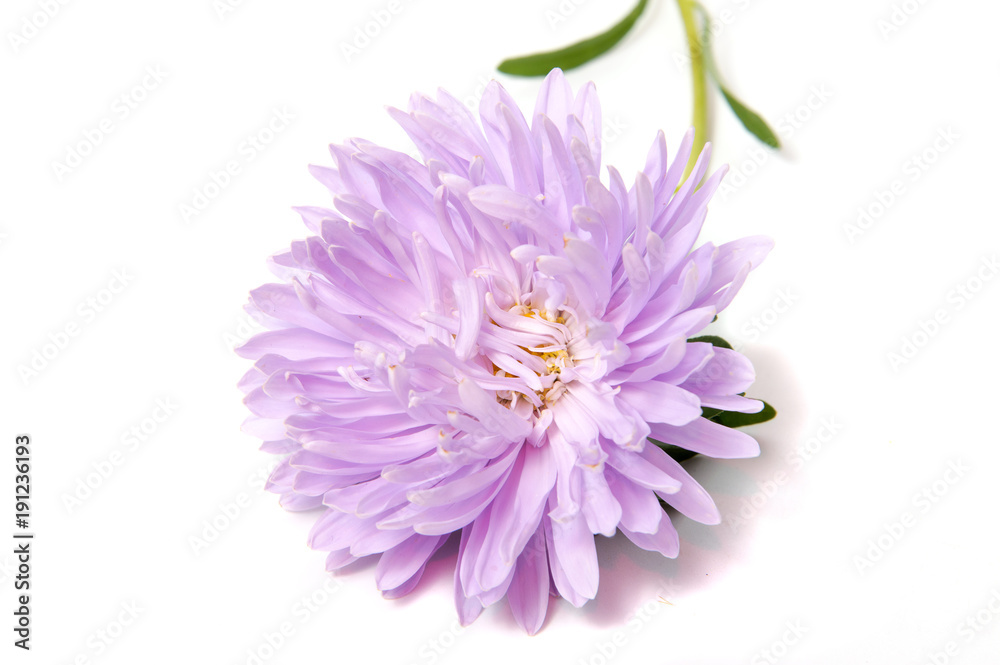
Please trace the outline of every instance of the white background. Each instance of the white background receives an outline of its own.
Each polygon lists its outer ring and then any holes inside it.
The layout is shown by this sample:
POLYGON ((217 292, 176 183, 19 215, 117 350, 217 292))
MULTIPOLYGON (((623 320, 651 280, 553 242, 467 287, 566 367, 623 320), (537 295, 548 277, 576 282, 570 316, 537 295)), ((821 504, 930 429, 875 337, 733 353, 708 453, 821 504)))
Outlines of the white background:
MULTIPOLYGON (((600 31, 625 14, 631 3, 604 0, 495 2, 408 0, 349 62, 343 49, 388 2, 244 2, 222 16, 210 0, 177 3, 69 2, 43 21, 36 1, 12 0, 3 9, 0 283, 2 287, 2 505, 4 542, 13 542, 13 439, 26 431, 33 438, 33 650, 13 649, 12 545, 1 548, 3 663, 247 663, 252 651, 269 663, 766 663, 995 663, 1000 655, 1000 563, 996 496, 1000 281, 988 262, 1000 252, 996 166, 1000 7, 991 2, 908 1, 898 29, 886 35, 878 24, 893 14, 890 0, 807 3, 790 0, 713 0, 708 7, 728 19, 716 36, 718 62, 733 90, 770 120, 786 144, 782 153, 764 152, 715 98, 715 163, 734 167, 708 218, 707 238, 719 241, 760 233, 775 237, 777 247, 717 325, 754 360, 760 380, 751 393, 778 406, 780 418, 754 430, 764 452, 757 460, 699 460, 691 468, 717 500, 726 521, 712 528, 680 518, 681 555, 673 561, 600 537, 601 593, 581 611, 554 600, 540 635, 525 637, 502 602, 459 632, 451 599, 453 558, 439 557, 416 593, 401 601, 384 601, 374 587, 372 566, 359 565, 332 580, 323 571, 323 555, 304 546, 312 516, 287 514, 259 486, 270 460, 238 426, 246 414, 235 383, 249 365, 230 350, 248 326, 241 309, 249 290, 270 279, 264 259, 306 233, 291 205, 327 205, 329 195, 305 172, 307 163, 329 164, 326 144, 357 135, 413 153, 382 107, 405 106, 410 91, 443 88, 473 102, 501 58, 567 43, 600 31), (199 215, 185 221, 180 210, 232 159, 241 169, 199 215), (113 130, 61 180, 54 167, 106 118, 113 130), (268 126, 275 110, 295 116, 252 160, 243 142, 268 126), (22 370, 70 324, 78 331, 32 376, 22 370), (117 270, 129 284, 93 315, 87 299, 102 297, 117 270), (861 207, 879 212, 879 196, 889 205, 864 229, 849 235, 861 207), (157 399, 177 406, 152 428, 157 399), (286 621, 291 631, 275 651, 268 644, 286 621), (144 442, 122 442, 132 427, 147 428, 144 442), (900 364, 904 337, 921 346, 900 364), (939 309, 947 322, 920 334, 939 309), (123 118, 121 94, 137 100, 123 118), (915 170, 914 156, 934 162, 915 170)), ((674 3, 656 0, 625 42, 607 57, 568 74, 574 87, 595 80, 609 127, 605 161, 631 175, 660 127, 673 148, 690 122, 689 73, 676 59, 686 51, 674 3)), ((523 107, 532 108, 539 80, 501 79, 523 107)))

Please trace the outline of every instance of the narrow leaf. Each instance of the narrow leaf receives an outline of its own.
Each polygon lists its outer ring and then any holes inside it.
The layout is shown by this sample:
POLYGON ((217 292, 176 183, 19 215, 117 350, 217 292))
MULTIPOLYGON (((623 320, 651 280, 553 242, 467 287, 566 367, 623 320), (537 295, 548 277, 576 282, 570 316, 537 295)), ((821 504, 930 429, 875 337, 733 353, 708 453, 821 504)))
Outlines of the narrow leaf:
POLYGON ((631 29, 646 7, 648 0, 640 0, 630 13, 618 23, 606 31, 602 33, 558 50, 503 60, 498 67, 500 72, 521 76, 545 76, 554 68, 560 68, 565 71, 580 66, 613 48, 631 29))
POLYGON ((698 453, 676 446, 650 438, 648 440, 662 449, 676 461, 681 462, 685 461, 698 455, 698 453))
MULTIPOLYGON (((719 409, 703 409, 703 417, 724 426, 732 428, 743 427, 766 422, 776 417, 776 410, 765 401, 763 408, 760 412, 751 414, 727 411, 719 409)), ((682 462, 695 457, 698 453, 670 444, 649 437, 648 440, 662 449, 677 462, 682 462)))
POLYGON ((717 86, 730 107, 746 129, 759 140, 769 146, 776 149, 780 148, 780 143, 777 137, 763 118, 735 97, 716 79, 717 86))
POLYGON ((708 342, 714 346, 732 350, 733 347, 727 341, 720 337, 712 335, 706 335, 688 339, 687 342, 708 342))
POLYGON ((711 420, 727 427, 734 428, 748 426, 769 421, 776 416, 776 410, 768 403, 764 401, 764 407, 760 412, 754 413, 743 413, 727 411, 722 411, 718 414, 714 415, 711 420))
POLYGON ((698 3, 698 8, 701 13, 704 24, 701 41, 704 57, 708 70, 727 103, 745 128, 759 140, 772 148, 779 149, 780 143, 777 137, 763 118, 734 96, 723 83, 716 66, 711 49, 711 21, 707 11, 698 3))
POLYGON ((718 416, 724 412, 724 410, 716 408, 710 408, 702 407, 702 417, 703 417, 709 420, 713 420, 718 416))

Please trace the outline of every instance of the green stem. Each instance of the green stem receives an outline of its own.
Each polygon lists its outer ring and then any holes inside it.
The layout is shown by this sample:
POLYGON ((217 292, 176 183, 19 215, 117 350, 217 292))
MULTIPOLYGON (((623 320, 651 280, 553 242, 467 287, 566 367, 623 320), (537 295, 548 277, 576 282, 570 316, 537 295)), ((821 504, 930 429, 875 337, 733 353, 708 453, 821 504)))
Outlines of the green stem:
POLYGON ((678 0, 678 4, 685 29, 691 62, 692 77, 693 115, 692 123, 695 131, 695 137, 691 155, 681 181, 684 182, 688 178, 701 151, 708 139, 708 126, 706 84, 706 73, 704 55, 694 15, 694 11, 696 4, 695 0, 678 0))

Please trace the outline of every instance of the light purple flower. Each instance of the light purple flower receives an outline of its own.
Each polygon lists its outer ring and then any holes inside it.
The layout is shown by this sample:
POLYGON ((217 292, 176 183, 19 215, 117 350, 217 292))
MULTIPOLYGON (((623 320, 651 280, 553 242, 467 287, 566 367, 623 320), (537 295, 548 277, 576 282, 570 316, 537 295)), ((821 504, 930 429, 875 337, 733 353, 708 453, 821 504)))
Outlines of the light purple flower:
POLYGON ((238 350, 256 363, 239 384, 252 415, 243 428, 264 441, 263 451, 285 456, 267 483, 287 510, 323 509, 309 536, 310 547, 327 552, 331 572, 365 555, 381 555, 374 576, 384 597, 400 597, 415 588, 430 557, 453 533, 461 533, 454 578, 456 602, 463 625, 506 595, 517 623, 533 635, 544 622, 550 592, 580 607, 599 590, 595 535, 621 532, 641 548, 676 557, 679 537, 657 496, 693 520, 714 525, 721 517, 708 493, 649 437, 715 458, 751 457, 760 451, 752 437, 701 418, 702 406, 756 413, 763 404, 740 396, 755 379, 752 365, 738 352, 687 341, 724 309, 772 245, 765 237, 694 248, 710 198, 726 171, 721 169, 703 181, 710 149, 703 151, 690 178, 680 181, 693 141, 689 132, 670 163, 661 131, 631 189, 612 166, 600 180, 601 115, 593 83, 574 95, 558 69, 545 78, 530 123, 496 81, 486 88, 478 119, 450 95, 412 96, 408 111, 389 111, 421 150, 424 162, 357 138, 331 148, 336 166, 310 169, 333 194, 333 208, 299 208, 311 235, 270 261, 281 282, 254 289, 248 309, 263 317, 269 327, 238 350))

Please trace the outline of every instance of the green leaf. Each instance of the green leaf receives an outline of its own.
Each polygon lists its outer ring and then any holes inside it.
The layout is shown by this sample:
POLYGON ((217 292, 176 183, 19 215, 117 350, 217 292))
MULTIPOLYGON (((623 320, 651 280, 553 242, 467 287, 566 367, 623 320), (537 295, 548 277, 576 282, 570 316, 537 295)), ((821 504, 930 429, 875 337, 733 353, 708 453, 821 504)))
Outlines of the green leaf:
MULTIPOLYGON (((750 414, 713 409, 703 409, 703 417, 724 426, 732 428, 742 427, 766 422, 776 417, 776 410, 765 401, 763 409, 757 413, 750 414)), ((680 463, 697 456, 698 453, 654 439, 649 436, 648 440, 662 449, 676 461, 680 463)))
MULTIPOLYGON (((776 410, 768 403, 764 401, 764 407, 760 412, 751 414, 727 411, 711 407, 702 409, 702 417, 730 428, 743 427, 768 421, 776 417, 776 410)), ((732 349, 731 345, 723 338, 712 335, 706 335, 688 339, 687 342, 707 342, 717 347, 732 349)), ((744 396, 744 392, 739 395, 744 396)))
POLYGON ((724 412, 722 409, 702 407, 702 417, 714 421, 715 418, 724 412))
MULTIPOLYGON (((721 425, 732 428, 747 426, 762 423, 773 419, 776 415, 776 410, 765 401, 761 412, 750 414, 728 411, 712 407, 702 408, 702 417, 721 425)), ((651 438, 647 439, 661 448, 677 461, 681 462, 696 456, 697 453, 651 438)), ((706 335, 688 339, 687 342, 706 342, 721 348, 732 349, 731 345, 723 338, 712 335, 706 335)))
POLYGON ((606 31, 602 33, 558 50, 508 59, 500 63, 498 70, 504 73, 521 76, 545 76, 554 68, 560 68, 565 71, 580 66, 613 48, 631 29, 646 7, 648 0, 640 0, 630 13, 618 23, 606 31))
POLYGON ((733 347, 727 341, 720 337, 712 335, 706 335, 688 339, 687 342, 708 342, 714 346, 732 350, 733 347))
POLYGON ((770 147, 777 149, 781 148, 779 140, 766 122, 761 116, 735 97, 723 83, 717 69, 711 49, 711 21, 707 11, 699 3, 697 6, 702 16, 704 26, 701 39, 702 50, 708 71, 728 104, 745 128, 759 140, 770 147))
POLYGON ((727 411, 722 411, 711 418, 715 422, 727 427, 734 428, 748 426, 766 422, 776 417, 776 410, 769 404, 764 401, 764 407, 760 412, 754 413, 743 413, 727 411))
POLYGON ((759 140, 772 148, 779 149, 780 143, 777 137, 762 117, 744 104, 734 96, 716 79, 717 85, 730 107, 746 129, 759 140))
POLYGON ((676 461, 681 462, 696 456, 698 453, 653 439, 653 438, 647 439, 662 449, 676 461))

